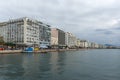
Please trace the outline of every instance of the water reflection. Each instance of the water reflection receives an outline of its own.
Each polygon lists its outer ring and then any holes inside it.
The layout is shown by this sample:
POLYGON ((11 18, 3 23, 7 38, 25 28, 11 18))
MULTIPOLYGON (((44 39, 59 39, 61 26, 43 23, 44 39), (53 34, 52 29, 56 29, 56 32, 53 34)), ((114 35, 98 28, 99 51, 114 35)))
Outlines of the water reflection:
POLYGON ((0 80, 81 80, 119 80, 120 78, 120 63, 119 65, 120 57, 120 50, 90 50, 88 51, 76 51, 58 52, 45 53, 41 54, 42 53, 20 54, 8 54, 0 55, 0 80))
POLYGON ((60 75, 64 72, 65 64, 66 55, 65 52, 57 53, 59 52, 54 52, 53 54, 52 52, 51 60, 52 66, 52 70, 54 74, 55 75, 60 75))
POLYGON ((51 66, 52 65, 48 63, 50 63, 51 54, 47 53, 49 54, 43 54, 45 53, 41 54, 42 53, 38 54, 27 54, 29 55, 25 54, 23 60, 24 58, 23 62, 23 66, 25 71, 24 78, 27 79, 35 79, 36 77, 39 78, 43 78, 47 76, 45 75, 50 75, 51 66))
POLYGON ((32 53, 26 54, 28 53, 24 54, 11 54, 1 55, 0 58, 0 76, 3 76, 1 77, 0 78, 1 79, 9 79, 13 80, 17 78, 18 79, 24 79, 26 80, 39 78, 44 79, 48 78, 50 79, 54 79, 59 78, 59 75, 62 75, 64 73, 65 63, 66 56, 65 52, 57 53, 59 52, 52 52, 54 53, 40 54, 42 53, 38 54, 32 53), (55 77, 56 76, 58 77, 55 77))
POLYGON ((0 80, 5 80, 6 79, 11 80, 15 80, 13 79, 19 78, 24 75, 24 68, 22 67, 23 57, 22 59, 21 55, 17 54, 18 55, 10 54, 5 54, 7 55, 4 54, 2 55, 0 55, 0 80), (20 57, 17 57, 18 56, 20 57))

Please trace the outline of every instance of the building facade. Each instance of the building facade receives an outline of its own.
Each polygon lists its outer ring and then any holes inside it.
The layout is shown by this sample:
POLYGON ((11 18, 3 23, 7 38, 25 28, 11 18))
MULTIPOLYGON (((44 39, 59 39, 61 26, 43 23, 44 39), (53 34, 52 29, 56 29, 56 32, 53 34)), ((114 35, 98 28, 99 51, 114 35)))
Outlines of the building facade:
POLYGON ((80 49, 81 45, 80 47, 81 41, 80 39, 77 39, 77 47, 79 47, 80 49))
POLYGON ((16 19, 8 20, 10 21, 0 23, 0 32, 1 36, 3 36, 5 42, 10 42, 20 45, 36 45, 41 46, 42 44, 45 48, 45 46, 49 46, 50 45, 51 35, 50 30, 51 32, 50 26, 43 23, 39 21, 24 17, 25 18, 16 19))
POLYGON ((86 40, 81 40, 80 43, 80 47, 83 48, 89 48, 89 42, 86 40))
POLYGON ((59 45, 59 47, 62 46, 60 47, 65 46, 65 32, 61 30, 56 28, 52 28, 51 31, 51 45, 54 46, 58 47, 59 45))
POLYGON ((70 32, 66 32, 65 39, 66 44, 69 48, 77 46, 77 40, 76 36, 75 36, 71 33, 70 32))

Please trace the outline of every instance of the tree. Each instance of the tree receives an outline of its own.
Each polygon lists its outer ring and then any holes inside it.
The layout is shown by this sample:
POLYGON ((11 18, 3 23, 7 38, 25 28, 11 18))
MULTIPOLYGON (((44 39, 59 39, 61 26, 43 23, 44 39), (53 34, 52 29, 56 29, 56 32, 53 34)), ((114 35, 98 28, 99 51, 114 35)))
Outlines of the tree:
POLYGON ((11 42, 7 42, 6 44, 5 42, 5 45, 10 46, 15 46, 15 44, 11 42))
POLYGON ((0 45, 3 45, 4 43, 3 37, 0 36, 0 45))

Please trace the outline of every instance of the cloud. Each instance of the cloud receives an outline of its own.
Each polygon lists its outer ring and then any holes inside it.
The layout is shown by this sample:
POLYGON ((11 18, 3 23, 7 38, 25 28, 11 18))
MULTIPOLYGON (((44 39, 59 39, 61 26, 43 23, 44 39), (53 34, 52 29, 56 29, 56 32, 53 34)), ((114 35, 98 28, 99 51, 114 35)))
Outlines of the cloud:
POLYGON ((118 21, 117 24, 113 25, 113 28, 112 29, 117 31, 120 30, 120 21, 118 21))
POLYGON ((106 31, 106 29, 97 29, 94 31, 106 31))
POLYGON ((113 34, 111 35, 115 34, 111 31, 105 31, 104 34, 109 35, 110 35, 113 34))
POLYGON ((113 28, 116 30, 120 30, 120 27, 115 27, 117 28, 113 28))
POLYGON ((95 31, 100 33, 103 34, 109 35, 113 35, 115 33, 110 29, 96 29, 95 31))

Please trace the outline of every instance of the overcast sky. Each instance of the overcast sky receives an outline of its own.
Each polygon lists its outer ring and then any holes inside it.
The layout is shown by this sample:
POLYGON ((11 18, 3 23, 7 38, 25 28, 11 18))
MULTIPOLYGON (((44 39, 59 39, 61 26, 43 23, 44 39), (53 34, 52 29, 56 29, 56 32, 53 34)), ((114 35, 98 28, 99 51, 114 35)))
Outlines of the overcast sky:
POLYGON ((28 17, 39 20, 52 26, 52 27, 56 27, 68 32, 70 32, 77 36, 78 38, 82 39, 86 39, 92 42, 102 43, 103 44, 107 43, 116 45, 120 45, 120 4, 120 0, 0 0, 0 22, 9 20, 10 19, 18 18, 23 17, 28 17))

